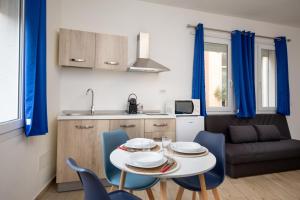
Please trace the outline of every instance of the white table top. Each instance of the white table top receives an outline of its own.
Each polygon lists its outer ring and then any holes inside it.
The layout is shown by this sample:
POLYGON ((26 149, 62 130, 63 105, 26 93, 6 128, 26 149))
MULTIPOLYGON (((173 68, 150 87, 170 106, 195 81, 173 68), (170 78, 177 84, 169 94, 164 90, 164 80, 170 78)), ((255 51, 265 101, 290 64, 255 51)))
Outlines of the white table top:
MULTIPOLYGON (((200 157, 192 157, 192 158, 177 156, 173 154, 168 155, 173 158, 178 162, 180 166, 179 166, 178 170, 174 171, 175 172, 159 175, 150 175, 160 178, 175 178, 184 177, 202 174, 210 170, 214 167, 216 163, 216 159, 214 155, 210 152, 208 155, 200 157)), ((110 158, 111 163, 116 167, 121 170, 128 172, 137 174, 142 174, 137 172, 132 170, 126 166, 126 162, 131 152, 123 151, 125 150, 116 149, 111 153, 110 158)))

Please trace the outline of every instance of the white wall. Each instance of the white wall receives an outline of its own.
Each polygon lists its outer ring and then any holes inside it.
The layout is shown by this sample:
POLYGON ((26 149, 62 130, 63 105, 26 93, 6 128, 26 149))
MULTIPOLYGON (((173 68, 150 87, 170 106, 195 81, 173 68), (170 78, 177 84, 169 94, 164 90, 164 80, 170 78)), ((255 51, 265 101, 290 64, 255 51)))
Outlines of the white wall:
POLYGON ((158 109, 162 108, 163 102, 169 98, 189 98, 191 94, 192 66, 193 56, 193 47, 194 37, 190 34, 191 30, 186 28, 186 24, 196 24, 201 21, 206 27, 210 27, 228 30, 243 29, 254 31, 256 34, 274 36, 284 35, 293 40, 288 44, 289 54, 291 93, 291 106, 292 114, 289 118, 289 123, 293 136, 300 139, 300 133, 296 132, 300 129, 300 124, 296 122, 300 117, 300 111, 299 107, 300 93, 297 87, 297 78, 300 71, 298 64, 300 60, 298 53, 300 49, 299 29, 239 18, 218 15, 178 8, 132 0, 116 0, 112 1, 106 0, 62 0, 61 27, 98 32, 127 35, 129 39, 129 62, 133 64, 136 54, 136 36, 139 31, 150 32, 150 56, 155 60, 169 67, 172 71, 159 74, 160 75, 98 71, 90 71, 85 69, 65 68, 61 69, 60 106, 61 110, 70 109, 88 109, 90 104, 90 97, 85 97, 85 90, 90 87, 96 89, 96 109, 124 109, 126 104, 127 95, 131 92, 135 92, 139 98, 139 102, 143 103, 145 109, 158 109))
POLYGON ((0 189, 0 199, 3 200, 21 200, 19 199, 29 200, 33 199, 48 183, 55 176, 56 160, 56 117, 59 112, 59 69, 56 65, 57 43, 56 31, 59 24, 60 17, 59 14, 59 0, 51 0, 47 2, 47 12, 48 16, 47 27, 48 32, 47 49, 47 63, 48 93, 48 105, 49 133, 45 136, 41 136, 29 138, 26 138, 22 132, 13 132, 2 135, 0 135, 0 189))

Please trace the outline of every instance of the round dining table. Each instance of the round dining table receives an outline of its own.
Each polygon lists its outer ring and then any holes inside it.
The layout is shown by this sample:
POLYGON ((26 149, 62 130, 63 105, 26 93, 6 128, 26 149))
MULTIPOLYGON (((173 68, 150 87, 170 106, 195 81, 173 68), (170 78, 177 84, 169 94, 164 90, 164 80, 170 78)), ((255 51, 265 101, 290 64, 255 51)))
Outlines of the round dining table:
POLYGON ((168 179, 193 176, 198 174, 201 187, 201 191, 200 195, 202 200, 207 200, 208 197, 204 175, 204 173, 212 169, 216 164, 216 159, 214 155, 209 152, 206 156, 192 157, 187 157, 180 155, 180 156, 176 154, 172 153, 166 153, 166 155, 174 159, 178 164, 178 168, 174 171, 170 171, 169 173, 153 174, 145 174, 141 172, 138 172, 130 168, 126 165, 130 155, 133 153, 120 149, 115 149, 110 156, 110 160, 112 164, 116 167, 121 170, 121 174, 119 188, 121 190, 123 190, 126 177, 126 173, 133 173, 143 175, 154 176, 152 177, 160 178, 160 200, 168 200, 167 193, 167 179, 168 179))

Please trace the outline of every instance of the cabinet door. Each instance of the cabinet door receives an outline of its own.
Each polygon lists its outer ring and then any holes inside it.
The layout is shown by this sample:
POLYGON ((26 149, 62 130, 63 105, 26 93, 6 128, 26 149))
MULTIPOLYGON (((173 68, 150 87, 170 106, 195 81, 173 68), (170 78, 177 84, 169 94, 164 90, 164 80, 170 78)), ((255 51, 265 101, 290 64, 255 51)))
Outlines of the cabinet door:
POLYGON ((96 62, 95 64, 96 68, 100 69, 104 69, 120 71, 126 71, 128 66, 128 41, 127 37, 123 36, 110 35, 106 34, 102 34, 98 33, 100 34, 96 34, 96 62))
POLYGON ((82 67, 93 68, 95 65, 95 45, 96 35, 97 34, 88 32, 73 30, 64 29, 60 29, 59 38, 59 65, 67 66, 82 67))
POLYGON ((99 133, 104 131, 108 131, 109 127, 109 120, 67 120, 58 122, 57 153, 57 177, 56 179, 57 183, 79 181, 78 175, 67 166, 66 161, 67 158, 71 157, 81 166, 93 170, 99 177, 103 178, 102 159, 100 144, 100 140, 99 133))
POLYGON ((122 129, 126 131, 130 139, 140 137, 144 137, 144 120, 110 120, 110 130, 122 129))
POLYGON ((166 136, 172 139, 172 141, 175 141, 176 139, 176 123, 175 119, 145 119, 145 136, 146 138, 155 139, 159 139, 163 136, 166 136))

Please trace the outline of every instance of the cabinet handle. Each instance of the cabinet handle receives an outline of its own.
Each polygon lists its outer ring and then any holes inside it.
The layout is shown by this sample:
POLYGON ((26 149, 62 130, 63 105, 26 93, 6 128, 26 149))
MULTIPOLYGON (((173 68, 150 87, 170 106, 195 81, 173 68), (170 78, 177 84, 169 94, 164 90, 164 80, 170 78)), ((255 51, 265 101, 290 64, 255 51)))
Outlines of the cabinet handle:
POLYGON ((78 129, 91 129, 95 127, 92 125, 76 125, 74 126, 78 129))
POLYGON ((169 125, 167 123, 163 123, 161 124, 153 124, 153 126, 158 127, 165 127, 169 125))
POLYGON ((83 59, 79 59, 81 58, 75 59, 77 58, 73 58, 69 60, 72 60, 70 61, 77 62, 85 62, 87 60, 83 59))
POLYGON ((113 61, 105 61, 104 63, 108 65, 119 65, 119 62, 113 61))
POLYGON ((152 139, 155 141, 162 141, 162 137, 153 137, 152 139))
POLYGON ((133 128, 137 126, 135 124, 131 124, 129 125, 120 125, 121 128, 133 128))

